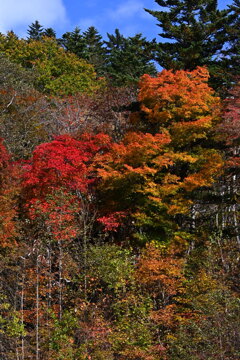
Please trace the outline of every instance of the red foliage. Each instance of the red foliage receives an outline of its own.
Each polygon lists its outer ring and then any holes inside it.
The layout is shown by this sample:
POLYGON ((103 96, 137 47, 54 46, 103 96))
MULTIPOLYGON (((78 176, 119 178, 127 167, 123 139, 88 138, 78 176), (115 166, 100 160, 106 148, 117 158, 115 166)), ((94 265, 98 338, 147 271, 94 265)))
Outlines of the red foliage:
POLYGON ((60 136, 51 142, 42 144, 34 150, 33 157, 25 167, 25 171, 23 185, 23 191, 29 216, 32 220, 42 219, 54 238, 58 240, 70 239, 76 236, 78 227, 76 216, 80 210, 83 197, 88 199, 90 189, 90 185, 93 185, 97 178, 93 165, 93 161, 96 154, 104 151, 108 148, 110 140, 108 136, 101 134, 94 136, 85 133, 79 141, 67 135, 60 136))
POLYGON ((228 147, 227 152, 227 156, 226 167, 231 169, 240 167, 239 149, 240 129, 240 82, 238 82, 231 90, 228 97, 225 101, 225 108, 223 114, 223 120, 217 129, 221 139, 228 147))
POLYGON ((230 92, 229 97, 226 99, 225 104, 224 119, 222 123, 219 127, 219 129, 222 134, 224 139, 227 143, 227 144, 231 144, 235 141, 239 139, 240 133, 240 81, 230 92))
POLYGON ((108 136, 101 134, 94 136, 86 134, 85 133, 79 141, 67 135, 60 136, 51 142, 42 144, 37 147, 33 154, 33 158, 30 160, 29 165, 24 177, 25 177, 24 186, 29 189, 30 188, 34 189, 34 193, 43 195, 47 193, 51 193, 52 190, 64 187, 71 190, 77 190, 81 192, 86 192, 89 184, 93 183, 93 169, 91 166, 94 156, 99 152, 107 148, 110 140, 108 136))
POLYGON ((96 220, 104 225, 104 231, 117 231, 117 228, 121 225, 122 221, 122 219, 126 217, 126 213, 122 211, 118 211, 120 212, 115 212, 107 216, 104 216, 96 220))
POLYGON ((0 170, 1 170, 7 167, 10 159, 10 156, 7 151, 4 145, 3 144, 3 139, 0 139, 0 170))

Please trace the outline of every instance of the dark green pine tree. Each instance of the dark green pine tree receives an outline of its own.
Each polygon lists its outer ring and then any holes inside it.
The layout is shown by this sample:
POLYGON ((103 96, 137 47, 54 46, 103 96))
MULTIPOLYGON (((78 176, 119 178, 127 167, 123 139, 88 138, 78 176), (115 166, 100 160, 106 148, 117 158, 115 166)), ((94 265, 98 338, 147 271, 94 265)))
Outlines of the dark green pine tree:
POLYGON ((210 85, 216 89, 221 97, 224 98, 228 95, 229 90, 239 81, 240 73, 240 0, 233 0, 232 4, 228 6, 227 11, 227 15, 225 18, 224 24, 221 30, 218 32, 217 36, 220 41, 224 40, 225 44, 220 53, 218 61, 214 61, 209 65, 209 69, 211 74, 210 85))
POLYGON ((27 31, 28 35, 28 39, 39 40, 41 40, 42 37, 44 32, 43 26, 40 24, 38 20, 35 21, 35 22, 30 25, 27 31))
POLYGON ((54 29, 50 27, 51 28, 48 28, 44 29, 42 36, 44 36, 48 37, 53 38, 55 39, 56 37, 56 33, 54 29))
POLYGON ((116 29, 114 34, 107 34, 109 40, 105 42, 107 49, 107 67, 106 65, 107 76, 112 84, 115 85, 120 86, 136 84, 141 76, 146 73, 152 75, 156 75, 156 69, 152 61, 153 59, 153 52, 155 45, 155 40, 149 42, 141 34, 137 34, 133 37, 126 38, 116 29))
POLYGON ((67 32, 63 34, 61 39, 59 39, 59 41, 60 45, 64 47, 66 50, 75 54, 80 58, 85 58, 86 56, 86 47, 84 38, 79 27, 77 27, 71 32, 67 32))
POLYGON ((227 48, 222 51, 225 57, 226 67, 235 78, 240 76, 240 0, 233 0, 233 4, 229 6, 229 11, 228 20, 224 29, 223 34, 225 36, 225 40, 227 44, 227 48))
POLYGON ((125 42, 126 40, 122 34, 121 35, 119 29, 115 29, 115 34, 111 34, 107 33, 108 39, 108 41, 105 41, 105 43, 107 47, 108 52, 110 52, 115 49, 120 50, 124 48, 125 42))
POLYGON ((225 37, 220 35, 225 23, 228 12, 227 10, 218 10, 217 5, 217 0, 156 0, 154 1, 164 9, 160 11, 153 11, 144 9, 158 20, 158 26, 163 30, 159 35, 167 41, 159 43, 156 59, 163 68, 170 69, 178 69, 193 70, 196 66, 211 65, 218 61, 218 57, 225 42, 225 37))
POLYGON ((94 26, 90 26, 83 34, 83 38, 85 46, 85 59, 94 66, 99 76, 100 75, 104 75, 104 70, 106 62, 106 48, 104 47, 104 43, 102 39, 102 37, 94 26))

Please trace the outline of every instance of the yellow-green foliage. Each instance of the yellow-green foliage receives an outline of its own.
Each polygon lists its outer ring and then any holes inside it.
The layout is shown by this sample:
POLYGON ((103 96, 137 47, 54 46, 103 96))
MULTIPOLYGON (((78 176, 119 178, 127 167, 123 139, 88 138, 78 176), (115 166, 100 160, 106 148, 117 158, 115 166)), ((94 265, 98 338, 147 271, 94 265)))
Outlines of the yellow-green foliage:
POLYGON ((74 54, 67 52, 62 48, 60 47, 55 39, 44 37, 41 41, 33 40, 28 41, 23 39, 18 39, 14 33, 10 32, 5 36, 1 34, 0 37, 0 52, 4 53, 10 60, 19 63, 25 68, 33 68, 37 73, 36 85, 38 89, 46 93, 57 95, 72 95, 78 93, 86 93, 90 94, 103 85, 103 80, 97 80, 94 68, 84 60, 79 58, 74 54))

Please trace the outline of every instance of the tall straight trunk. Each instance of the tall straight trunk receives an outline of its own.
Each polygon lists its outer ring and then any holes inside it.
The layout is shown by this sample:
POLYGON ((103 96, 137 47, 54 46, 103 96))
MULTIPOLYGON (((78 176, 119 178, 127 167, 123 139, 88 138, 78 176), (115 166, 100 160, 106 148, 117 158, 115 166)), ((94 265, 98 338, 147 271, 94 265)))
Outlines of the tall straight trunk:
POLYGON ((62 245, 61 240, 58 241, 59 251, 59 317, 61 320, 62 316, 62 245))
POLYGON ((87 235, 85 219, 84 220, 83 228, 84 228, 83 233, 83 237, 84 255, 84 293, 85 301, 87 298, 87 235))
POLYGON ((51 249, 51 244, 49 240, 49 246, 47 250, 48 264, 48 269, 49 267, 48 274, 48 290, 47 307, 47 311, 48 309, 47 316, 47 322, 48 340, 48 344, 49 342, 48 349, 48 356, 49 358, 50 346, 50 336, 51 332, 50 327, 50 320, 49 311, 51 310, 52 298, 52 272, 51 249))
POLYGON ((18 342, 16 339, 16 360, 19 360, 19 355, 18 346, 18 342))
POLYGON ((36 266, 36 360, 39 360, 39 256, 38 243, 37 245, 37 249, 36 266))
MULTIPOLYGON (((23 264, 22 281, 21 299, 21 319, 22 329, 24 326, 24 299, 25 281, 25 264, 26 260, 25 258, 21 258, 23 259, 23 264)), ((22 360, 26 359, 25 358, 25 347, 24 340, 24 336, 22 333, 21 342, 21 348, 22 356, 21 354, 22 360)))
MULTIPOLYGON (((233 220, 234 228, 236 232, 236 239, 238 247, 240 247, 240 236, 238 230, 239 227, 237 214, 238 214, 237 208, 236 204, 233 204, 232 208, 233 214, 233 220)), ((237 196, 236 195, 238 191, 237 185, 238 185, 237 179, 237 175, 235 173, 232 177, 232 188, 233 196, 237 196)), ((236 150, 234 153, 235 157, 237 154, 236 150)))
MULTIPOLYGON (((18 297, 17 299, 19 292, 19 276, 21 275, 17 274, 16 283, 16 288, 14 298, 14 311, 15 313, 18 309, 18 297)), ((18 337, 15 341, 15 346, 16 360, 19 360, 19 350, 18 348, 19 344, 18 339, 19 341, 18 337)))
POLYGON ((240 236, 238 230, 239 226, 237 216, 237 208, 235 203, 232 207, 233 213, 233 220, 234 226, 236 233, 236 239, 239 249, 240 247, 240 236))

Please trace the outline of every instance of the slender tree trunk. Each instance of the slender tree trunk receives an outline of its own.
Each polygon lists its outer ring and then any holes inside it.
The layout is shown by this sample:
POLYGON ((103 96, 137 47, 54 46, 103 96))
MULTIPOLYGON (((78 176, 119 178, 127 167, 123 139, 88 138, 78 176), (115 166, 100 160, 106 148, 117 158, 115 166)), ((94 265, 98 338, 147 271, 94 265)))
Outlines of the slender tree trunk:
POLYGON ((39 360, 39 256, 38 243, 37 246, 37 250, 36 267, 36 360, 39 360))
MULTIPOLYGON (((23 264, 22 281, 21 299, 21 319, 22 329, 24 326, 24 299, 25 281, 25 264, 26 260, 27 259, 23 258, 23 264)), ((21 344, 22 356, 22 360, 26 359, 25 358, 25 348, 24 339, 24 335, 22 334, 21 344)))
POLYGON ((52 299, 52 273, 51 250, 51 244, 49 240, 49 246, 47 251, 48 263, 48 291, 47 308, 48 312, 47 313, 47 318, 48 344, 48 357, 49 359, 50 345, 50 325, 49 310, 51 309, 52 299))
POLYGON ((59 319, 63 318, 62 317, 62 245, 61 240, 58 241, 59 249, 59 319))
POLYGON ((86 227, 85 220, 83 225, 84 229, 83 236, 84 254, 84 293, 85 301, 87 298, 87 238, 86 227))
MULTIPOLYGON (((17 274, 16 285, 16 289, 14 297, 14 311, 17 311, 17 305, 18 301, 17 297, 19 293, 19 274, 17 274)), ((19 343, 18 342, 18 337, 15 341, 15 346, 16 360, 19 360, 19 354, 18 347, 19 343)))
POLYGON ((16 346, 15 344, 16 348, 16 360, 19 360, 19 355, 18 346, 18 342, 16 339, 16 346))
MULTIPOLYGON (((240 246, 240 236, 238 230, 239 227, 237 215, 237 207, 235 203, 232 207, 233 213, 233 220, 234 228, 236 232, 236 239, 238 246, 239 248, 240 246)), ((233 196, 236 196, 237 190, 237 176, 235 173, 232 177, 232 186, 233 196)), ((237 152, 235 150, 234 154, 236 157, 237 152)))
POLYGON ((237 212, 236 205, 235 203, 232 207, 233 211, 233 220, 234 226, 236 233, 236 239, 238 246, 239 248, 240 246, 240 236, 238 230, 239 224, 238 226, 237 212))

